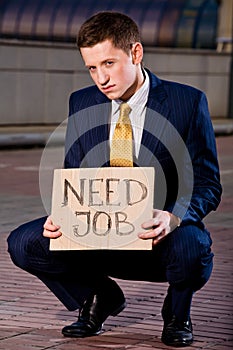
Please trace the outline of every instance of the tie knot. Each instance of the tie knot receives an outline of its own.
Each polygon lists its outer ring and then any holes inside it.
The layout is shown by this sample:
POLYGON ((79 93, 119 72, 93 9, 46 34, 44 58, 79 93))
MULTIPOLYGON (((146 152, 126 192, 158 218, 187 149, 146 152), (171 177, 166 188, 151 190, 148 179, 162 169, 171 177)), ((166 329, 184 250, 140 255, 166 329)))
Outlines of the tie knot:
POLYGON ((129 114, 131 110, 130 106, 125 102, 123 102, 122 104, 121 102, 120 109, 120 115, 125 116, 129 116, 129 114))
POLYGON ((129 114, 131 110, 130 106, 127 103, 123 102, 125 103, 121 103, 120 107, 120 111, 119 122, 121 123, 125 123, 129 124, 130 122, 129 114))

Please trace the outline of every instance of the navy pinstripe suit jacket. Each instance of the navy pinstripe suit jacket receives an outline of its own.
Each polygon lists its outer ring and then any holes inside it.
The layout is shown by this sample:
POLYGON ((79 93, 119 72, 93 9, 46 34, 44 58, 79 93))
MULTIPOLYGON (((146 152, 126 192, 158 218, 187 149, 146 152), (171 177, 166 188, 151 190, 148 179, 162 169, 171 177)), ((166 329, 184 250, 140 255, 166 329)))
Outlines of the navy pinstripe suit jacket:
MULTIPOLYGON (((183 225, 192 223, 202 227, 202 219, 211 211, 216 209, 220 201, 222 188, 221 188, 216 148, 215 137, 208 109, 207 99, 203 92, 193 87, 169 81, 161 80, 147 69, 150 80, 150 89, 147 104, 147 109, 139 156, 135 161, 135 166, 153 166, 155 170, 155 196, 154 207, 170 211, 181 217, 183 225)), ((109 119, 111 108, 111 101, 94 85, 75 92, 70 95, 68 124, 66 139, 66 145, 65 168, 96 167, 109 166, 109 119)))

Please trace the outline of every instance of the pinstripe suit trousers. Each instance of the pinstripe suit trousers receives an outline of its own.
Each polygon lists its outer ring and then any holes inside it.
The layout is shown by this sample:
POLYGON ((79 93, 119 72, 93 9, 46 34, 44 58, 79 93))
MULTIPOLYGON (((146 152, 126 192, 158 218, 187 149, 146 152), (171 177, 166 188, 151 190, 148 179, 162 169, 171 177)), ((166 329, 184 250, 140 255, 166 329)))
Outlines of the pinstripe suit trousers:
POLYGON ((59 251, 53 252, 49 250, 49 239, 42 236, 43 228, 46 216, 21 225, 8 236, 8 250, 13 261, 17 266, 38 277, 70 311, 80 307, 91 291, 95 291, 99 288, 107 288, 110 277, 128 280, 140 280, 156 282, 168 282, 169 290, 172 295, 173 312, 181 317, 186 317, 189 313, 193 293, 203 287, 210 277, 213 264, 213 254, 211 250, 211 238, 207 230, 193 225, 180 226, 150 251, 99 250, 95 251, 59 251))

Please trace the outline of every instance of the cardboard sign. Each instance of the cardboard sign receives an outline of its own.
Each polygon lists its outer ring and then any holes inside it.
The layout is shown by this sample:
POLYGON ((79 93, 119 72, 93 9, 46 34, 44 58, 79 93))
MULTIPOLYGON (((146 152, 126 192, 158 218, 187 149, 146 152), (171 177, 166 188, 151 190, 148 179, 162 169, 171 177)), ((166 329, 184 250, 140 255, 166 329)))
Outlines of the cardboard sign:
POLYGON ((54 224, 61 226, 62 236, 56 239, 50 239, 50 250, 76 250, 99 249, 107 249, 150 250, 152 247, 152 240, 143 240, 138 238, 138 233, 142 231, 141 224, 152 217, 154 186, 154 168, 124 167, 110 167, 106 168, 55 169, 54 173, 52 201, 52 210, 51 214, 54 224))

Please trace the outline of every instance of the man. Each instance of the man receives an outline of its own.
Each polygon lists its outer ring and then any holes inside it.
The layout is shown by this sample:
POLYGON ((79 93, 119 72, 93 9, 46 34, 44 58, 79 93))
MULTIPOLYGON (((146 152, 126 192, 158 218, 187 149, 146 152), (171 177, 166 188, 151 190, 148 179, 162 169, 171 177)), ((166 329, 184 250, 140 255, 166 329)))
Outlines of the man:
POLYGON ((160 79, 142 66, 143 50, 137 25, 126 15, 114 12, 100 12, 88 19, 80 28, 77 40, 78 48, 95 85, 75 92, 70 96, 70 113, 67 131, 65 164, 65 168, 119 166, 113 155, 114 134, 118 120, 120 105, 126 102, 133 135, 133 159, 129 165, 127 157, 122 160, 127 166, 154 166, 156 175, 155 188, 155 200, 153 214, 148 213, 148 219, 142 225, 142 232, 138 233, 140 239, 151 240, 152 251, 124 251, 119 250, 56 252, 49 251, 49 241, 62 235, 57 224, 52 222, 51 217, 41 218, 25 224, 14 230, 8 238, 9 252, 14 263, 42 280, 69 310, 79 309, 78 321, 63 328, 62 332, 65 337, 86 337, 98 334, 102 331, 102 325, 109 315, 116 315, 125 308, 126 304, 123 292, 112 277, 127 279, 170 283, 162 309, 162 315, 164 322, 162 340, 165 344, 173 346, 189 346, 193 340, 192 326, 190 311, 193 294, 207 282, 211 274, 213 262, 213 254, 211 250, 211 239, 201 220, 212 210, 216 209, 220 201, 221 189, 214 134, 204 93, 192 87, 160 79))

